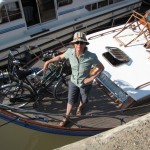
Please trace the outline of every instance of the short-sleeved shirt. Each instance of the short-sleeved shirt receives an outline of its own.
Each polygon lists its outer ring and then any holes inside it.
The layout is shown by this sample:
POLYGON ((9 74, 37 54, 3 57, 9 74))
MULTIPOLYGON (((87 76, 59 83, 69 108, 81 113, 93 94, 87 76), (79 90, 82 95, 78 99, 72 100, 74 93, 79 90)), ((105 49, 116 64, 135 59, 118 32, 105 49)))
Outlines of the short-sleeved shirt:
POLYGON ((97 57, 96 54, 93 53, 88 51, 87 48, 84 53, 85 54, 82 54, 79 58, 78 60, 75 54, 75 49, 73 48, 69 48, 64 54, 65 58, 68 59, 69 59, 72 71, 71 80, 73 83, 79 87, 81 87, 83 84, 83 80, 88 77, 90 76, 90 71, 93 65, 94 66, 98 64, 100 64, 100 62, 97 57))

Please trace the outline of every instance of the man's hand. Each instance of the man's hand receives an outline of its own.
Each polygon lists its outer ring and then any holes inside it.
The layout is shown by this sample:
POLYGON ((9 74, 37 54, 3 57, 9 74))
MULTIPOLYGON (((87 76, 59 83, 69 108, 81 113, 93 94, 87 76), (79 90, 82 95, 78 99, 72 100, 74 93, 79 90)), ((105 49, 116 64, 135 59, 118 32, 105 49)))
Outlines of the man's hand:
POLYGON ((64 54, 60 54, 62 55, 59 55, 45 62, 43 67, 42 70, 45 71, 48 67, 49 64, 60 60, 64 59, 64 54))
POLYGON ((50 61, 46 61, 44 64, 43 68, 41 69, 44 71, 48 68, 49 62, 50 61))
POLYGON ((92 83, 94 79, 93 79, 92 75, 91 77, 84 79, 83 83, 86 84, 92 83))
POLYGON ((102 65, 101 63, 99 64, 92 69, 91 68, 90 75, 92 75, 88 78, 84 79, 83 83, 86 84, 92 83, 95 78, 101 74, 101 73, 104 69, 103 63, 102 65))

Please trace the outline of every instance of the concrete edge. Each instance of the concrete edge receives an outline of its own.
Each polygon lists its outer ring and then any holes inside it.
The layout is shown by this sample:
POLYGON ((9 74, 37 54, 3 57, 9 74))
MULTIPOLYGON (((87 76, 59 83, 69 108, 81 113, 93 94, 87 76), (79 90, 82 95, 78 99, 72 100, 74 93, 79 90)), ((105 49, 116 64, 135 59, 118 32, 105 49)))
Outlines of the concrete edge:
POLYGON ((144 145, 144 147, 149 147, 150 149, 150 140, 147 141, 139 140, 140 139, 146 138, 148 136, 150 137, 149 135, 147 135, 150 131, 150 113, 148 114, 143 116, 129 122, 123 125, 119 126, 115 128, 102 133, 96 135, 68 145, 64 146, 60 148, 57 148, 57 150, 75 150, 79 149, 86 150, 100 149, 105 150, 114 149, 118 150, 119 149, 137 149, 135 150, 143 148, 141 146, 144 145))

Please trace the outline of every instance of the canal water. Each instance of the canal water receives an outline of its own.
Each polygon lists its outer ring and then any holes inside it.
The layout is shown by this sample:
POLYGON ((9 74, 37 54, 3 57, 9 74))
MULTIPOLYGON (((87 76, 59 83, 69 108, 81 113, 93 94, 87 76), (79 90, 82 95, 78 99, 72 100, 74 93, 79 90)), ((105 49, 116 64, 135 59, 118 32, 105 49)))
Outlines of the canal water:
POLYGON ((23 127, 20 126, 12 123, 6 123, 8 122, 0 119, 0 150, 51 150, 56 148, 61 147, 65 145, 82 139, 86 137, 76 137, 68 136, 53 134, 37 131, 23 127))

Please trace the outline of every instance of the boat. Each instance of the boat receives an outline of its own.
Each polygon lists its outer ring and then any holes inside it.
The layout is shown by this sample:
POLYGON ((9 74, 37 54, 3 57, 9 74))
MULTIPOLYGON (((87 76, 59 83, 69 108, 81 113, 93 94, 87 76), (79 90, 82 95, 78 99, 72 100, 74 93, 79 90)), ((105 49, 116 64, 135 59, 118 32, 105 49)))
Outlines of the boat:
POLYGON ((87 1, 81 0, 80 2, 77 0, 43 0, 35 1, 37 0, 32 0, 32 2, 28 0, 1 0, 0 3, 0 62, 1 62, 0 66, 6 65, 7 61, 8 50, 12 48, 16 48, 21 53, 27 50, 33 51, 31 53, 36 53, 42 50, 42 51, 52 49, 57 45, 60 47, 64 47, 64 42, 70 40, 76 31, 82 31, 87 33, 87 34, 96 28, 110 23, 112 24, 118 19, 129 15, 133 9, 136 10, 140 9, 142 1, 140 0, 93 0, 94 1, 86 0, 87 1), (28 46, 36 46, 31 48, 28 46))
MULTIPOLYGON (((150 19, 149 21, 150 11, 147 11, 145 15, 143 15, 133 10, 132 14, 125 24, 100 31, 87 35, 89 43, 88 47, 92 52, 96 53, 99 59, 105 67, 104 71, 94 80, 89 102, 85 107, 85 113, 79 118, 75 114, 78 105, 75 105, 69 120, 70 122, 66 127, 60 127, 59 123, 65 113, 66 105, 67 101, 60 101, 52 98, 47 101, 43 101, 39 108, 33 109, 32 105, 26 106, 23 108, 19 108, 3 104, 0 104, 0 118, 7 121, 20 126, 45 133, 56 135, 58 143, 62 140, 63 136, 62 135, 69 137, 87 137, 92 136, 119 126, 143 115, 149 113, 150 103, 150 83, 149 79, 150 73, 149 67, 150 63, 150 19)), ((36 65, 43 65, 41 59, 36 65)))

